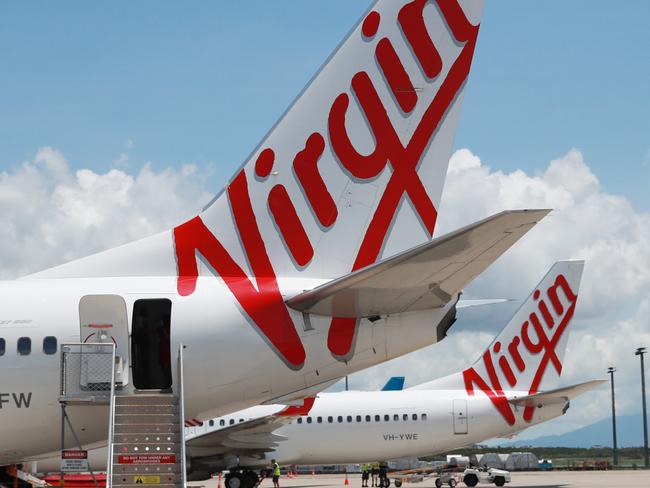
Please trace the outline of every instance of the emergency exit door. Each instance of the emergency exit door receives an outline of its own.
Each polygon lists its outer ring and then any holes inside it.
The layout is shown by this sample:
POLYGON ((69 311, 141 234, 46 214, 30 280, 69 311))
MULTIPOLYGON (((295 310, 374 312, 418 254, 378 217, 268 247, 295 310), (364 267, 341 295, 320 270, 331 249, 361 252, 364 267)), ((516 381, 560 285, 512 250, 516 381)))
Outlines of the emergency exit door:
POLYGON ((467 399, 454 399, 453 402, 453 422, 454 434, 468 434, 467 405, 467 399))

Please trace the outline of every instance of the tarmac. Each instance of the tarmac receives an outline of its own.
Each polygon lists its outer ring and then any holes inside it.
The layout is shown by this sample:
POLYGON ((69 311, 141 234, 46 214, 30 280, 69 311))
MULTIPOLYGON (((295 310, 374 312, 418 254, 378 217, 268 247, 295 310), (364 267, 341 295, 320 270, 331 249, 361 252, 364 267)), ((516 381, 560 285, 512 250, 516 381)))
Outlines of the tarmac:
MULTIPOLYGON (((512 482, 505 487, 535 488, 650 488, 650 470, 626 470, 624 471, 559 471, 537 472, 512 472, 512 482)), ((280 477, 280 488, 345 488, 345 475, 313 475, 305 474, 294 478, 280 477)), ((219 487, 217 478, 200 482, 190 482, 187 486, 211 488, 224 488, 223 481, 219 487)), ((401 488, 434 488, 434 480, 430 478, 418 483, 404 483, 401 488)), ((360 474, 351 474, 348 479, 350 488, 361 488, 360 474)), ((271 479, 265 479, 258 488, 273 488, 271 479)), ((479 484, 478 487, 487 487, 496 485, 479 484)), ((466 486, 462 483, 458 483, 459 488, 466 486)))

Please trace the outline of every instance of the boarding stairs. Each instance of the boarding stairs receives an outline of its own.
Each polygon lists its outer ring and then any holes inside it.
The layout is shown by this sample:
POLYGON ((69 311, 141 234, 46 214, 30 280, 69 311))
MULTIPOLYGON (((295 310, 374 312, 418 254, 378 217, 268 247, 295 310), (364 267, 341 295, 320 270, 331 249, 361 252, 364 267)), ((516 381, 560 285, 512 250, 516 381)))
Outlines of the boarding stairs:
MULTIPOLYGON (((97 344, 93 345, 67 344, 62 348, 62 384, 61 388, 62 422, 66 421, 74 436, 71 423, 67 419, 65 406, 72 404, 109 404, 108 450, 106 488, 134 488, 141 485, 154 485, 158 488, 186 488, 186 473, 184 431, 183 366, 183 345, 179 346, 177 369, 173 391, 143 392, 120 387, 121 383, 116 381, 116 372, 120 368, 110 366, 119 364, 113 344, 97 344)), ((62 452, 65 439, 62 435, 62 452)), ((82 446, 77 442, 80 451, 82 446)))
POLYGON ((182 440, 183 428, 179 414, 179 397, 174 394, 156 394, 116 395, 113 422, 113 434, 109 449, 112 453, 111 481, 113 487, 128 488, 141 484, 155 484, 162 488, 174 488, 183 486, 182 440))

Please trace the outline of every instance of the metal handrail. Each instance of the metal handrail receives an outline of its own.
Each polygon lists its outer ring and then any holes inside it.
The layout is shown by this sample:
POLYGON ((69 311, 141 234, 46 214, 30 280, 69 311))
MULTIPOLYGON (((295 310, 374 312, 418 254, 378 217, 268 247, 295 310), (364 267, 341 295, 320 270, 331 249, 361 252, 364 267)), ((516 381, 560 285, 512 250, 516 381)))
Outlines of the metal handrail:
POLYGON ((177 381, 178 389, 180 424, 180 432, 181 448, 180 452, 181 460, 181 466, 182 486, 185 488, 187 483, 186 476, 186 463, 185 440, 185 431, 184 396, 183 373, 183 353, 184 345, 179 343, 178 364, 178 379, 177 381))
POLYGON ((113 360, 113 364, 111 376, 110 395, 110 399, 108 441, 108 452, 107 467, 106 488, 111 488, 112 486, 113 463, 114 445, 113 441, 114 433, 115 400, 115 372, 116 348, 114 343, 113 345, 112 352, 113 360))

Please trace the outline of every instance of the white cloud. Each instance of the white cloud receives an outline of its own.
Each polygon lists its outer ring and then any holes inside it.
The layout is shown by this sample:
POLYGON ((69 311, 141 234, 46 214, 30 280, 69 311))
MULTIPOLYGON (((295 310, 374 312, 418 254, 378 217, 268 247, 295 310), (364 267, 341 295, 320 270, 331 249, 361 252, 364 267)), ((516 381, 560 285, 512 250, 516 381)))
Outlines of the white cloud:
POLYGON ((113 169, 101 175, 85 168, 72 173, 63 155, 53 148, 45 147, 38 151, 33 160, 0 173, 0 230, 4 238, 0 241, 0 278, 13 278, 143 237, 171 227, 194 215, 210 198, 211 194, 205 191, 202 185, 204 179, 195 165, 184 165, 178 169, 155 170, 151 164, 146 164, 135 174, 129 174, 123 170, 113 169))
MULTIPOLYGON (((565 359, 562 383, 566 385, 596 378, 605 378, 607 366, 617 366, 617 409, 620 414, 639 413, 639 363, 633 353, 637 346, 650 346, 650 214, 637 212, 626 198, 606 193, 578 150, 573 149, 564 156, 554 160, 542 171, 533 175, 520 170, 507 173, 491 169, 467 149, 461 149, 452 156, 441 207, 437 236, 505 209, 530 208, 551 208, 555 210, 466 290, 474 297, 525 298, 554 261, 570 258, 584 258, 586 262, 577 311, 565 359)), ((475 360, 509 317, 505 313, 487 335, 481 323, 469 323, 462 318, 444 342, 410 356, 356 375, 351 380, 353 387, 378 387, 392 374, 405 374, 410 385, 463 368, 475 360)), ((609 389, 604 388, 573 401, 567 416, 525 433, 523 437, 561 432, 589 424, 610 414, 609 389)), ((471 313, 472 322, 478 315, 471 313)))

